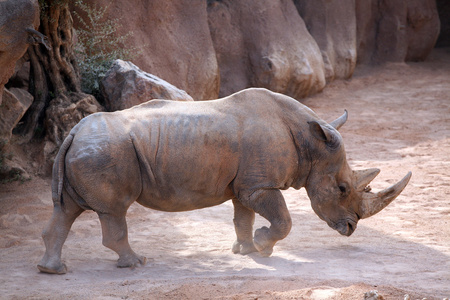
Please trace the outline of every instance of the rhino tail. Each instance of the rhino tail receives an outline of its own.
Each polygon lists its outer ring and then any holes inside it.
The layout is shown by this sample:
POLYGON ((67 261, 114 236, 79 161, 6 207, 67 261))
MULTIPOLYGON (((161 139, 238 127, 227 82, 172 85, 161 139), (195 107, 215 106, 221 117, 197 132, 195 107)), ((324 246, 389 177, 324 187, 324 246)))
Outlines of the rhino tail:
POLYGON ((65 157, 68 150, 72 143, 74 136, 75 135, 71 132, 65 139, 62 144, 56 156, 53 167, 52 173, 52 198, 54 205, 62 205, 62 191, 64 178, 65 168, 65 157))

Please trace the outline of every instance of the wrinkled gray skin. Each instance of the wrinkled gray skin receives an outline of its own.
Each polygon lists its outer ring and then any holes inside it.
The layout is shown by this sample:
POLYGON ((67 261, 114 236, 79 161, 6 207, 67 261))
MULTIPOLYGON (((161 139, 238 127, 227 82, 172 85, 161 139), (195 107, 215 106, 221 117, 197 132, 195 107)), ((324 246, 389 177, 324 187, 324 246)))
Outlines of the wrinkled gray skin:
MULTIPOLYGON (((347 237, 353 232, 359 219, 375 213, 388 204, 378 202, 379 195, 370 193, 366 186, 380 170, 374 169, 363 171, 362 175, 351 170, 347 163, 341 136, 337 130, 346 120, 347 114, 329 124, 320 119, 314 112, 292 98, 263 89, 248 89, 222 99, 197 102, 183 102, 154 100, 126 110, 109 113, 96 113, 85 118, 73 128, 61 147, 54 164, 52 185, 54 206, 53 216, 43 233, 46 251, 38 267, 42 272, 64 274, 67 268, 61 261, 61 250, 73 221, 87 208, 97 212, 101 222, 104 245, 119 254, 118 267, 133 267, 145 263, 146 259, 133 252, 128 242, 125 214, 134 200, 146 207, 164 211, 185 211, 218 205, 232 198, 235 210, 234 221, 237 239, 232 248, 233 253, 246 254, 257 251, 266 256, 270 255, 276 242, 286 237, 291 228, 291 219, 280 189, 306 187, 314 211, 334 229, 347 237), (253 231, 255 212, 267 219, 271 225, 253 231), (374 200, 379 205, 372 208, 374 200)), ((409 179, 408 175, 402 182, 386 190, 383 201, 390 202, 400 193, 409 179)))

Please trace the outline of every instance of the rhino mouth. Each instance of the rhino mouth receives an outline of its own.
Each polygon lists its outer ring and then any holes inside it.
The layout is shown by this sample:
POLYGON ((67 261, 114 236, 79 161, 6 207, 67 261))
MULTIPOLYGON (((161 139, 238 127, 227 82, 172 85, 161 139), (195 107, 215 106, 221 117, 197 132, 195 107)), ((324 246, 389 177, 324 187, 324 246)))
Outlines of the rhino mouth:
POLYGON ((355 231, 357 226, 357 222, 347 219, 349 220, 343 220, 337 223, 333 226, 329 226, 331 227, 340 233, 341 235, 349 237, 347 236, 349 236, 355 231))

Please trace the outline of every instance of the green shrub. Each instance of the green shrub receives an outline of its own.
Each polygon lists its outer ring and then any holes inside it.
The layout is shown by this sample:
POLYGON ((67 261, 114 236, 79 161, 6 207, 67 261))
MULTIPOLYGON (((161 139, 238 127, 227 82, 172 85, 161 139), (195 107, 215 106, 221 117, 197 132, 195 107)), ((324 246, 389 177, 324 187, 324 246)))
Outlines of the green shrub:
POLYGON ((118 59, 129 60, 136 56, 132 54, 137 49, 125 47, 126 40, 134 33, 130 32, 122 36, 117 35, 117 30, 121 27, 120 23, 121 19, 106 19, 107 6, 103 8, 92 7, 86 4, 82 0, 78 0, 74 3, 84 14, 85 18, 76 12, 74 12, 81 26, 77 29, 78 41, 75 51, 76 51, 81 77, 81 87, 83 92, 94 95, 97 99, 101 100, 100 87, 100 82, 111 66, 114 60, 118 59))

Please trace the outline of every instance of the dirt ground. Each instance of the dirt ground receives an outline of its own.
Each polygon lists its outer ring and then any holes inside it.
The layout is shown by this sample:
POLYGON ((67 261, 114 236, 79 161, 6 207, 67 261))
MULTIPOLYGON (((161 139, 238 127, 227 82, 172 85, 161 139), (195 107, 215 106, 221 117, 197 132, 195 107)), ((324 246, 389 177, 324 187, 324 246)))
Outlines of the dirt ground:
MULTIPOLYGON (((77 219, 63 249, 63 258, 70 269, 66 275, 49 275, 39 273, 36 267, 45 250, 40 234, 52 212, 50 180, 35 175, 30 182, 0 185, 0 298, 5 299, 292 299, 364 299, 364 293, 375 290, 386 299, 403 299, 407 293, 413 299, 442 299, 450 296, 450 49, 435 50, 427 61, 422 63, 397 63, 375 68, 360 67, 350 81, 334 81, 320 94, 304 101, 325 120, 331 121, 347 108, 350 119, 341 130, 351 166, 355 169, 378 167, 383 171, 372 184, 373 189, 381 189, 399 180, 411 169, 413 176, 405 191, 389 206, 377 215, 359 222, 356 232, 349 238, 340 235, 314 214, 304 190, 286 190, 284 194, 293 219, 293 228, 288 237, 277 244, 271 257, 265 259, 257 254, 246 256, 232 254, 230 248, 235 239, 232 204, 228 203, 212 208, 182 213, 166 213, 146 209, 136 204, 129 209, 128 219, 131 244, 135 251, 149 258, 146 266, 133 269, 116 269, 116 253, 102 246, 100 224, 95 213, 87 212, 77 219)), ((255 229, 268 222, 258 216, 255 229)), ((27 154, 17 150, 16 157, 27 154)))

